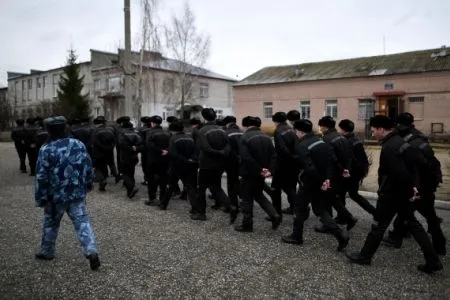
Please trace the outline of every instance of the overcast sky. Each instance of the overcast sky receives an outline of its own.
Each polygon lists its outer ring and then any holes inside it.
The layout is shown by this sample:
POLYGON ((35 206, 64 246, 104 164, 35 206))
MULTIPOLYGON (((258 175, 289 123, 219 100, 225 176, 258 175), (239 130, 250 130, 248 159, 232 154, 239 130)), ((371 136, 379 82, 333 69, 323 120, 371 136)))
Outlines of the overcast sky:
MULTIPOLYGON (((225 0, 189 0, 197 20, 197 26, 200 31, 210 34, 212 41, 211 54, 206 67, 221 74, 241 79, 266 66, 288 64, 383 54, 383 35, 386 41, 385 49, 387 54, 391 53, 439 47, 450 44, 450 0, 376 0, 225 0)), ((0 85, 6 85, 6 71, 29 72, 29 69, 48 69, 62 66, 65 62, 67 51, 71 44, 77 51, 81 61, 89 60, 89 48, 115 52, 118 46, 123 44, 123 0, 0 0, 0 85)), ((162 20, 168 20, 172 13, 181 11, 184 0, 161 0, 160 15, 162 20)), ((134 40, 138 35, 140 19, 138 0, 132 0, 132 35, 134 40)))

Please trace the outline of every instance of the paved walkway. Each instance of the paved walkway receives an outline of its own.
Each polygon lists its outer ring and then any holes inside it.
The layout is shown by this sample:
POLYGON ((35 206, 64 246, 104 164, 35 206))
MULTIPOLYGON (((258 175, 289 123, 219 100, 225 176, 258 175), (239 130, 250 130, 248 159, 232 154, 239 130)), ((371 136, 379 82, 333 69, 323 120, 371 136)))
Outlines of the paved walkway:
MULTIPOLYGON (((337 252, 335 239, 315 233, 311 228, 318 222, 313 216, 308 220, 303 247, 280 243, 281 235, 291 233, 292 219, 288 216, 277 231, 273 231, 259 208, 255 209, 255 232, 251 234, 237 233, 228 224, 228 217, 222 212, 208 211, 208 222, 198 222, 189 219, 187 202, 179 200, 172 201, 167 212, 144 206, 144 190, 139 192, 136 200, 129 201, 119 185, 114 185, 111 177, 106 193, 92 192, 87 200, 92 222, 97 236, 102 266, 99 272, 90 271, 87 260, 83 257, 69 218, 63 217, 55 260, 48 262, 34 261, 34 254, 38 249, 40 241, 42 210, 33 206, 33 178, 18 172, 18 162, 12 144, 0 142, 0 299, 7 299, 187 299, 231 299, 235 298, 258 299, 447 299, 450 292, 450 274, 449 259, 444 257, 445 270, 431 277, 416 271, 416 265, 424 261, 417 246, 412 240, 406 240, 403 249, 380 248, 371 266, 350 265, 342 253, 337 252)), ((358 207, 351 204, 350 208, 360 220, 352 232, 348 251, 360 248, 370 227, 370 218, 358 207)), ((450 211, 438 211, 444 219, 444 231, 450 236, 450 211)), ((139 171, 138 183, 142 177, 139 171)))

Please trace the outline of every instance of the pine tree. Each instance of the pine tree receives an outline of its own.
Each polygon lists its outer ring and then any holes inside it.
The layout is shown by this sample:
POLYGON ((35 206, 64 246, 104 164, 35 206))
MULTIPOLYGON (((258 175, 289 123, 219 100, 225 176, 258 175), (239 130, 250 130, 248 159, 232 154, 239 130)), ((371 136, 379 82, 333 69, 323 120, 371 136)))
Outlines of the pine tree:
POLYGON ((77 57, 74 50, 70 48, 67 63, 63 70, 63 73, 60 78, 58 89, 58 113, 70 119, 75 118, 82 118, 89 117, 90 113, 90 106, 88 96, 88 94, 82 94, 84 76, 80 76, 80 66, 76 63, 77 57))

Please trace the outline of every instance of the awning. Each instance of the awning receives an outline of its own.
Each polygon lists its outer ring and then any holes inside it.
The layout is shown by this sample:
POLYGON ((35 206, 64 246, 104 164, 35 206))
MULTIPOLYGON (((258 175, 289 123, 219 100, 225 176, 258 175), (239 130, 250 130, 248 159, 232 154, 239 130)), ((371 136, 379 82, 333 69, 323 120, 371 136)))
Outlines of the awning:
POLYGON ((406 94, 405 91, 384 91, 380 92, 374 92, 373 95, 378 97, 385 96, 402 96, 406 94))

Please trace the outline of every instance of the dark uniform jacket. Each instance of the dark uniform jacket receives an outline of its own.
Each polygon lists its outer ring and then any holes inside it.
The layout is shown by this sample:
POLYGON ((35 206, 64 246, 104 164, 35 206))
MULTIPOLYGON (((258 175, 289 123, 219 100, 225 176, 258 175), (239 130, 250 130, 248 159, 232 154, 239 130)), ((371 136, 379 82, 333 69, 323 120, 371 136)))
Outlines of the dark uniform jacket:
POLYGON ((78 126, 76 125, 71 128, 70 135, 74 138, 80 140, 85 146, 88 151, 92 151, 92 138, 93 128, 89 125, 84 125, 78 126))
POLYGON ((323 183, 327 179, 331 179, 333 172, 333 167, 332 150, 330 145, 326 143, 319 137, 312 133, 308 133, 299 140, 296 146, 296 160, 300 173, 299 178, 303 185, 307 186, 310 184, 318 185, 323 183))
POLYGON ((162 155, 162 150, 168 151, 169 147, 170 137, 170 133, 164 130, 161 126, 157 126, 150 129, 146 132, 146 142, 147 160, 147 164, 164 163, 168 163, 169 155, 162 155))
POLYGON ((369 163, 367 155, 365 151, 363 143, 356 137, 354 133, 350 133, 345 136, 347 139, 350 150, 352 155, 350 172, 351 176, 356 179, 360 179, 364 178, 367 174, 369 169, 369 163))
POLYGON ((19 147, 24 147, 25 145, 26 134, 24 126, 20 126, 13 128, 11 131, 11 139, 14 141, 16 148, 19 147))
POLYGON ((225 131, 213 122, 209 122, 204 125, 199 131, 198 135, 197 144, 200 152, 199 157, 199 169, 208 169, 212 170, 219 169, 224 169, 226 165, 227 158, 231 150, 229 142, 228 137, 225 131))
POLYGON ((118 147, 120 150, 120 164, 136 164, 138 161, 138 157, 137 153, 142 142, 140 135, 132 129, 122 129, 119 135, 118 143, 118 147), (135 147, 136 151, 132 148, 135 147))
POLYGON ((35 136, 36 143, 36 147, 38 151, 42 146, 48 142, 49 136, 48 131, 43 127, 39 127, 36 132, 36 138, 35 136))
POLYGON ((170 139, 169 149, 171 170, 178 174, 187 174, 192 173, 192 170, 196 170, 198 166, 198 150, 192 136, 183 132, 179 132, 172 135, 170 139))
POLYGON ((238 162, 239 160, 239 148, 240 140, 243 134, 242 130, 235 124, 233 124, 226 128, 226 132, 229 140, 231 150, 228 159, 230 163, 238 162))
POLYGON ((37 129, 39 129, 35 126, 32 125, 25 127, 25 144, 29 147, 32 145, 36 146, 36 137, 37 129))
POLYGON ((351 155, 347 140, 344 136, 337 132, 335 128, 331 128, 323 137, 323 140, 332 147, 335 158, 334 157, 335 164, 334 162, 335 168, 335 175, 341 175, 344 169, 351 170, 351 155))
POLYGON ((113 151, 116 144, 116 138, 114 133, 112 129, 104 125, 100 125, 93 130, 92 138, 93 152, 94 157, 105 157, 112 151, 113 151))
POLYGON ((241 163, 240 162, 239 172, 242 177, 261 178, 261 172, 263 168, 268 169, 272 174, 276 168, 277 160, 276 152, 271 138, 262 132, 257 128, 253 127, 248 129, 242 136, 240 142, 240 148, 239 148, 241 163))
POLYGON ((292 169, 294 166, 294 162, 295 150, 297 139, 295 132, 288 124, 284 123, 280 123, 277 127, 274 133, 274 139, 278 162, 277 163, 279 168, 287 168, 292 169))

